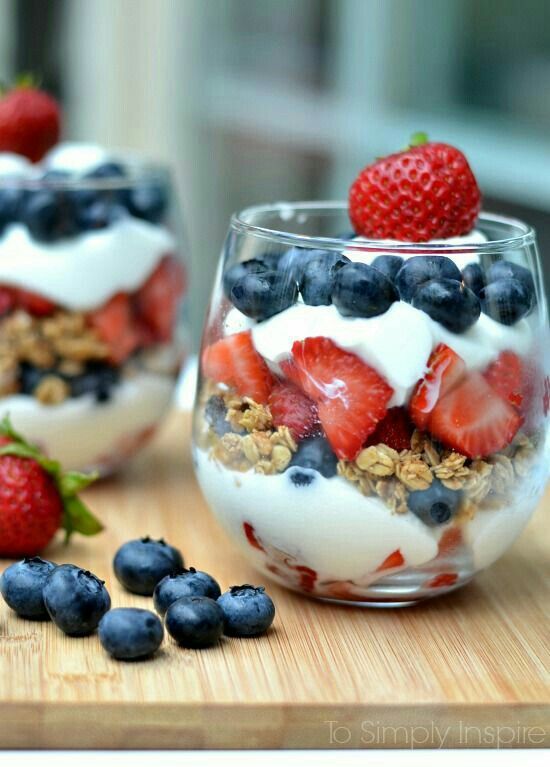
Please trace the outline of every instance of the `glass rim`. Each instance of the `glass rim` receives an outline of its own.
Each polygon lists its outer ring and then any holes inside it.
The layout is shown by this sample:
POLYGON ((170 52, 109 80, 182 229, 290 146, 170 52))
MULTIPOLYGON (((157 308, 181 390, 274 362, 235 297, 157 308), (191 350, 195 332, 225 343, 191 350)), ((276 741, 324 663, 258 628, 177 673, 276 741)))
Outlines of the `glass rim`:
MULTIPOLYGON (((123 190, 132 187, 144 185, 169 185, 171 178, 171 169, 167 164, 152 162, 144 162, 129 158, 120 157, 121 162, 125 165, 126 172, 124 176, 110 176, 96 178, 69 172, 67 178, 62 178, 20 177, 16 175, 0 177, 0 190, 37 191, 107 191, 123 190)), ((49 168, 43 168, 43 173, 47 172, 49 168)))
POLYGON ((251 206, 233 214, 229 223, 233 231, 243 234, 250 234, 268 240, 291 246, 327 250, 384 251, 384 253, 424 253, 428 250, 430 254, 440 253, 495 252, 528 247, 536 242, 535 230, 529 225, 518 219, 486 211, 481 211, 476 222, 509 226, 518 232, 507 238, 474 243, 417 243, 377 240, 364 238, 357 240, 296 234, 259 225, 251 222, 258 215, 278 212, 283 220, 285 215, 318 211, 348 212, 348 201, 311 201, 281 202, 251 206))

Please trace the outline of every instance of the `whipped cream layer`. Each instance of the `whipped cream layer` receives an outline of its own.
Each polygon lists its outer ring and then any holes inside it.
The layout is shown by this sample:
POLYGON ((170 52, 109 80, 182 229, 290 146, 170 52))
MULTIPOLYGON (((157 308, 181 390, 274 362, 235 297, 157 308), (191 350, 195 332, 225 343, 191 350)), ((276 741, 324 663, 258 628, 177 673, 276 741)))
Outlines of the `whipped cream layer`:
MULTIPOLYGON (((390 554, 399 549, 405 560, 405 566, 417 566, 432 560, 437 554, 440 531, 426 526, 412 514, 394 514, 377 498, 362 497, 351 484, 339 477, 327 479, 318 474, 311 485, 297 488, 292 483, 288 473, 267 476, 252 472, 236 473, 211 460, 205 452, 197 449, 195 453, 196 472, 205 498, 226 529, 246 547, 247 555, 255 552, 245 541, 242 524, 251 523, 260 539, 296 559, 298 563, 315 569, 323 579, 350 580, 365 583, 372 581, 374 572, 390 554)), ((257 564, 263 565, 260 556, 257 564)))
POLYGON ((3 151, 0 155, 0 179, 20 179, 31 178, 35 173, 33 165, 23 156, 3 151))
POLYGON ((132 292, 142 285, 165 254, 175 251, 175 239, 166 229, 129 216, 107 228, 52 243, 42 243, 33 239, 25 226, 18 224, 9 225, 0 241, 0 284, 13 286, 37 293, 70 310, 85 311, 97 308, 119 291, 132 292))
POLYGON ((113 154, 103 147, 94 143, 65 142, 59 144, 50 151, 42 161, 42 165, 48 170, 65 171, 78 176, 84 175, 105 163, 116 160, 113 154))
MULTIPOLYGON (((378 240, 375 248, 371 245, 371 251, 360 251, 353 249, 343 251, 344 255, 348 257, 351 261, 369 264, 379 255, 397 255, 406 260, 412 257, 428 254, 419 249, 412 252, 401 252, 393 250, 384 251, 384 245, 396 246, 400 249, 415 244, 392 240, 378 240)), ((431 245, 459 246, 464 245, 478 245, 488 242, 487 237, 480 231, 475 229, 466 235, 442 239, 435 239, 424 244, 428 250, 431 245)), ((479 257, 477 253, 468 251, 461 253, 453 249, 450 253, 441 252, 436 255, 446 255, 454 262, 461 271, 467 264, 479 262, 479 257)), ((365 238, 357 237, 351 240, 359 245, 365 238)))
MULTIPOLYGON (((503 350, 511 350, 521 356, 527 354, 532 342, 532 331, 528 321, 522 320, 509 328, 482 314, 477 322, 463 334, 453 334, 421 311, 402 301, 397 301, 384 314, 369 318, 344 318, 334 306, 313 306, 297 303, 283 312, 252 327, 253 340, 256 348, 276 373, 280 372, 279 363, 289 356, 294 342, 309 337, 321 336, 329 338, 339 347, 355 354, 385 378, 394 391, 390 406, 398 406, 406 403, 416 382, 423 376, 430 353, 442 341, 462 357, 469 369, 483 369, 503 350)), ((240 324, 234 308, 226 319, 225 326, 233 332, 240 324)), ((244 317, 241 330, 246 328, 248 318, 244 317)))

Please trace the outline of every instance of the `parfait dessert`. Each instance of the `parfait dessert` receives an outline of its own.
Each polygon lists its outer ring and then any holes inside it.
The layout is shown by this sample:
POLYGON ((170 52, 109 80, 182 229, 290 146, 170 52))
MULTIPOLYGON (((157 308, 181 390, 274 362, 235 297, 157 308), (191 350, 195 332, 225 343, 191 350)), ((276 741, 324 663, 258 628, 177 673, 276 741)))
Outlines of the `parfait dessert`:
POLYGON ((59 108, 50 98, 32 88, 20 88, 0 102, 0 238, 0 415, 9 414, 15 427, 70 468, 112 471, 148 439, 170 402, 182 355, 182 340, 178 332, 178 316, 185 285, 184 272, 169 221, 171 188, 167 171, 89 144, 59 144, 59 108), (5 110, 5 100, 17 101, 5 110), (58 127, 51 129, 54 116, 58 127))
POLYGON ((513 543, 531 516, 544 487, 548 466, 547 421, 550 393, 544 358, 547 320, 533 230, 520 222, 481 212, 481 194, 465 156, 455 147, 422 139, 406 150, 379 160, 362 170, 351 186, 348 203, 295 203, 251 208, 233 217, 205 330, 195 414, 195 458, 198 480, 213 511, 258 567, 291 588, 317 597, 371 604, 406 604, 456 588, 494 561, 513 543))

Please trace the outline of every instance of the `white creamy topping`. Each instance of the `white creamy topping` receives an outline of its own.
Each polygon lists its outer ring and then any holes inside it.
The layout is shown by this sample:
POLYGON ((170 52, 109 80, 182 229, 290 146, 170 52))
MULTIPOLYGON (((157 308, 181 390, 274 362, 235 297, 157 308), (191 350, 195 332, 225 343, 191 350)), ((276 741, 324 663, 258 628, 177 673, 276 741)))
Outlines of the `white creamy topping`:
MULTIPOLYGON (((385 378, 395 392, 389 406, 402 405, 406 403, 416 382, 423 376, 430 353, 441 342, 445 343, 464 359, 468 369, 484 369, 502 350, 509 349, 523 356, 528 350, 532 340, 532 332, 527 320, 522 320, 511 327, 505 326, 482 314, 477 322, 463 334, 451 333, 423 312, 400 300, 394 303, 384 314, 370 318, 344 318, 334 306, 309 306, 299 302, 283 312, 253 327, 252 332, 256 349, 278 373, 278 364, 289 356, 294 342, 309 337, 322 336, 331 339, 337 346, 358 356, 385 378)), ((235 327, 238 319, 235 315, 230 324, 235 327)))
POLYGON ((171 234, 163 228, 128 216, 106 229, 85 233, 77 238, 66 239, 50 244, 38 242, 31 237, 26 227, 18 224, 9 226, 0 242, 0 284, 18 287, 38 293, 70 310, 83 311, 97 308, 118 291, 132 292, 141 286, 164 255, 175 250, 175 241, 171 234))
POLYGON ((245 542, 242 525, 245 521, 252 525, 260 539, 294 557, 299 563, 314 568, 323 579, 348 580, 367 583, 382 576, 372 574, 392 552, 399 548, 407 565, 418 566, 437 556, 437 542, 440 532, 428 527, 412 514, 392 514, 380 499, 363 497, 350 483, 338 477, 326 479, 318 474, 311 485, 298 488, 293 485, 288 474, 267 476, 249 472, 237 474, 214 462, 203 451, 195 450, 197 476, 207 501, 226 528, 247 547, 247 552, 252 555, 253 549, 245 542))
POLYGON ((53 170, 67 171, 76 176, 81 176, 93 170, 100 165, 111 161, 114 159, 113 155, 104 148, 98 145, 89 143, 69 142, 65 142, 59 144, 55 147, 47 154, 42 162, 46 169, 53 170))
POLYGON ((14 178, 21 179, 28 178, 33 176, 33 165, 23 156, 12 153, 5 152, 0 154, 0 178, 14 178))

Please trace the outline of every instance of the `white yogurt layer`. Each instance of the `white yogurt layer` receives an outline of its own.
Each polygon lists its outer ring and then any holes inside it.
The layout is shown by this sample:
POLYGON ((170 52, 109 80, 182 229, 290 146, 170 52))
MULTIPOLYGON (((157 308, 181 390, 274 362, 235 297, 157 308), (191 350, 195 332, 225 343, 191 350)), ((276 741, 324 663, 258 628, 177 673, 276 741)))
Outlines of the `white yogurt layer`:
MULTIPOLYGON (((379 255, 392 254, 398 255, 406 260, 414 256, 423 255, 421 250, 410 252, 402 252, 396 253, 392 250, 383 251, 384 245, 398 246, 404 248, 414 243, 406 243, 395 240, 381 240, 376 242, 376 251, 345 250, 344 253, 351 261, 369 264, 379 255)), ((475 229, 466 235, 442 239, 432 240, 426 243, 426 247, 433 245, 460 246, 465 245, 475 245, 487 242, 487 236, 475 229)), ((447 255, 462 270, 467 264, 479 262, 479 258, 477 252, 468 252, 462 253, 454 251, 448 254, 443 253, 440 255, 447 255)), ((357 236, 352 242, 359 243, 364 239, 357 236)))
POLYGON ((25 157, 12 153, 4 152, 0 154, 0 179, 25 179, 33 176, 33 165, 25 157))
MULTIPOLYGON (((252 328, 253 340, 257 350, 278 373, 278 364, 289 356, 294 342, 308 337, 321 336, 329 338, 339 347, 355 354, 379 373, 395 391, 389 406, 399 406, 406 403, 416 382, 423 376, 430 353, 440 342, 445 343, 464 359, 468 369, 483 369, 505 348, 521 355, 527 354, 532 341, 532 331, 527 321, 523 319, 511 327, 504 326, 483 314, 469 330, 461 334, 451 333, 425 313, 400 300, 394 303, 384 314, 370 318, 344 318, 334 306, 311 306, 299 303, 252 328)), ((232 311, 226 320, 226 327, 237 327, 239 318, 235 315, 229 320, 232 311)))
POLYGON ((67 400, 58 406, 44 406, 33 397, 18 395, 2 398, 0 408, 2 416, 9 414, 15 428, 25 434, 26 438, 40 445, 53 457, 61 461, 65 469, 82 469, 100 463, 119 447, 123 447, 124 439, 156 423, 167 408, 171 400, 174 384, 170 378, 148 373, 141 373, 111 389, 111 399, 105 403, 97 403, 92 394, 67 400))
POLYGON ((339 477, 328 479, 318 475, 310 486, 296 488, 287 474, 264 476, 253 472, 237 473, 209 459, 205 452, 197 449, 195 453, 197 475, 205 498, 227 530, 247 546, 243 533, 243 522, 250 523, 260 539, 293 557, 301 564, 315 569, 324 579, 369 582, 374 572, 390 554, 399 549, 405 560, 405 566, 419 566, 437 556, 439 532, 429 528, 412 514, 394 515, 379 499, 363 497, 350 483, 339 477))
POLYGON ((116 159, 109 151, 99 145, 90 143, 70 142, 65 142, 59 144, 48 153, 43 160, 42 163, 47 170, 54 170, 65 171, 77 176, 86 174, 98 167, 98 166, 116 159))
POLYGON ((25 226, 18 224, 9 226, 0 242, 0 283, 38 293, 70 310, 83 311, 97 308, 119 291, 132 292, 141 286, 164 255, 175 250, 175 240, 166 229, 132 217, 127 217, 107 228, 50 244, 40 243, 33 239, 25 226))

